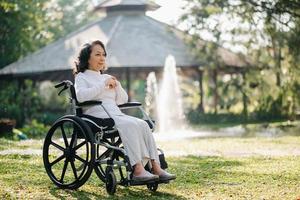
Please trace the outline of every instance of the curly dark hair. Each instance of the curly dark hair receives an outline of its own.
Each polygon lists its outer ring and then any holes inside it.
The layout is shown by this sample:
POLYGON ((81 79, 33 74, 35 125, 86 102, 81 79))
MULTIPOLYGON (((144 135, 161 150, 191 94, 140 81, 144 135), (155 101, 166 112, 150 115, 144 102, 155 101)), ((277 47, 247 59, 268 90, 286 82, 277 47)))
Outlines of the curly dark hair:
MULTIPOLYGON (((76 68, 77 69, 76 74, 80 72, 84 72, 89 66, 88 59, 89 61, 90 56, 93 46, 98 45, 100 45, 103 49, 106 57, 107 54, 106 51, 104 44, 99 40, 97 40, 90 43, 85 44, 83 48, 81 50, 78 57, 78 62, 75 62, 76 68)), ((100 72, 103 73, 103 71, 100 72)))

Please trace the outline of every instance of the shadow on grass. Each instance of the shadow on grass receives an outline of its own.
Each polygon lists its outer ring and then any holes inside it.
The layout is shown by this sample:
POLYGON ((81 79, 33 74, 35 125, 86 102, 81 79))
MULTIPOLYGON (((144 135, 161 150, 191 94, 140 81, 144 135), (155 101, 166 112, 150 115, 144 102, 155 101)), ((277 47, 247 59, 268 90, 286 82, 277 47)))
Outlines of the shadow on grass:
MULTIPOLYGON (((122 199, 130 199, 134 198, 139 199, 165 199, 176 200, 174 199, 180 200, 184 200, 188 198, 185 198, 185 197, 174 194, 175 193, 159 192, 160 188, 155 192, 152 192, 148 190, 142 189, 141 187, 137 187, 134 186, 130 187, 125 187, 119 188, 121 193, 123 193, 121 200, 122 199)), ((157 186, 159 187, 162 185, 157 186)))
POLYGON ((94 198, 99 199, 103 199, 107 198, 105 196, 92 193, 84 191, 71 190, 63 189, 65 190, 55 187, 54 187, 49 190, 50 194, 58 199, 65 200, 69 199, 71 195, 73 198, 80 199, 89 199, 94 198), (67 194, 69 195, 66 195, 67 194))
POLYGON ((138 199, 160 199, 169 200, 167 199, 174 200, 186 200, 187 198, 174 194, 163 192, 155 191, 157 192, 146 191, 142 188, 133 186, 129 187, 121 187, 117 188, 115 195, 108 195, 105 191, 104 186, 99 186, 99 190, 102 190, 101 194, 89 192, 85 190, 84 191, 74 190, 61 189, 54 187, 49 190, 50 194, 58 199, 66 200, 70 198, 70 196, 77 199, 120 199, 124 200, 129 199, 127 200, 138 199))

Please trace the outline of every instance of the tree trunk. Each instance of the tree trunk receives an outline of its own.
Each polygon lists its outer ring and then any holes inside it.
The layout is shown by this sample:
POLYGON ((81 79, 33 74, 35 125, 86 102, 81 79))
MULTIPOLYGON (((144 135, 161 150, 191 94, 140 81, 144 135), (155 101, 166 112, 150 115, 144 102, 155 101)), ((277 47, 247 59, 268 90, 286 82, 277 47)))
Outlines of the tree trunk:
POLYGON ((276 85, 279 87, 281 87, 281 48, 279 45, 278 50, 278 54, 275 54, 278 56, 275 58, 277 62, 276 63, 277 67, 276 74, 276 85))
POLYGON ((242 88, 243 104, 243 112, 244 120, 247 121, 248 117, 247 101, 248 97, 247 97, 245 89, 246 85, 246 77, 245 72, 242 72, 242 80, 243 78, 242 82, 243 86, 242 84, 242 88))
POLYGON ((26 103, 25 89, 26 89, 25 83, 25 79, 17 79, 18 83, 18 87, 19 89, 18 93, 22 93, 21 94, 23 101, 22 101, 20 106, 22 115, 22 121, 16 123, 19 125, 21 124, 23 125, 26 121, 28 118, 28 113, 26 103))
POLYGON ((271 36, 272 44, 274 52, 274 59, 276 64, 275 65, 276 80, 276 84, 279 88, 281 85, 281 72, 280 74, 281 70, 281 49, 280 42, 277 40, 276 40, 275 36, 271 36))
POLYGON ((218 93, 217 89, 218 91, 217 80, 217 74, 218 76, 217 71, 216 69, 213 70, 213 74, 214 90, 214 113, 217 114, 218 112, 217 108, 218 104, 218 100, 219 96, 218 97, 218 93))
POLYGON ((198 68, 197 71, 198 71, 199 83, 199 89, 200 101, 198 106, 198 110, 200 113, 204 113, 205 111, 204 112, 203 99, 203 94, 204 96, 203 87, 203 71, 198 68))

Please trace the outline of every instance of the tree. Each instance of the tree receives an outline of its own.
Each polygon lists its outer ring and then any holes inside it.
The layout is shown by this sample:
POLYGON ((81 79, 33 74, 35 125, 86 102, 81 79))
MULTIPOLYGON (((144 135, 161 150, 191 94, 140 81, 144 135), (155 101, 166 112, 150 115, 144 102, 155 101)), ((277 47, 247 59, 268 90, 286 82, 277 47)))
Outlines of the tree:
MULTIPOLYGON (((299 73, 299 37, 300 0, 279 0, 275 1, 263 0, 256 1, 240 0, 235 1, 229 0, 186 0, 186 13, 182 16, 181 21, 185 22, 188 26, 189 33, 195 35, 191 41, 200 58, 205 58, 208 63, 218 66, 220 62, 211 55, 217 55, 216 48, 210 48, 209 45, 198 45, 204 42, 200 38, 209 35, 207 39, 223 47, 238 47, 242 52, 253 56, 254 60, 259 61, 258 66, 262 69, 268 69, 271 74, 268 79, 260 84, 267 84, 266 81, 270 81, 273 73, 276 78, 276 85, 271 87, 277 87, 277 97, 272 98, 274 102, 281 102, 280 109, 284 114, 290 114, 285 108, 295 104, 295 100, 300 98, 294 96, 300 93, 295 91, 296 86, 299 82, 299 78, 294 77, 293 74, 299 73), (284 98, 280 100, 276 99, 284 98)), ((250 91, 247 87, 247 79, 243 83, 243 93, 250 91)), ((272 96, 271 90, 261 92, 261 96, 272 96)), ((252 73, 256 76, 261 76, 261 73, 252 73)), ((257 77, 257 80, 263 80, 257 77)), ((247 78, 250 76, 242 76, 247 78)))
POLYGON ((21 0, 23 1, 15 0, 0 0, 0 68, 5 66, 30 53, 35 51, 45 45, 75 30, 84 24, 93 19, 89 11, 90 7, 88 7, 90 1, 78 0, 21 0))
MULTIPOLYGON (((89 12, 88 1, 80 0, 0 0, 0 69, 26 55, 37 50, 43 46, 75 30, 94 18, 88 17, 92 14, 89 12)), ((13 80, 9 81, 2 81, 0 91, 1 102, 0 105, 0 117, 16 119, 18 127, 34 118, 42 120, 41 116, 45 116, 46 112, 41 108, 46 106, 42 104, 42 100, 39 96, 34 83, 28 80, 18 82, 13 80)), ((47 112, 51 111, 50 106, 46 107, 47 112)), ((52 102, 56 99, 51 98, 52 102)))
POLYGON ((44 0, 35 1, 29 0, 21 0, 23 1, 13 0, 8 1, 6 0, 1 0, 0 3, 0 45, 0 68, 18 59, 20 56, 25 55, 29 52, 36 50, 39 47, 49 41, 49 39, 43 30, 43 19, 45 18, 44 7, 46 1, 44 0))

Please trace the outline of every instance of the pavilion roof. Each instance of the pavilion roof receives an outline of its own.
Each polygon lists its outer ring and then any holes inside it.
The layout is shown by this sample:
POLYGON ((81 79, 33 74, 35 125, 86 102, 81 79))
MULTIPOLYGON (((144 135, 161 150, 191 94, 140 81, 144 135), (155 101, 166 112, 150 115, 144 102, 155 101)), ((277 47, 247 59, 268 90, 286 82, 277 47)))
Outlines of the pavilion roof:
MULTIPOLYGON (((135 68, 163 67, 165 62, 165 58, 170 54, 174 56, 178 67, 199 67, 202 63, 193 56, 189 48, 184 41, 184 33, 173 27, 158 21, 140 12, 118 12, 114 14, 109 14, 105 17, 87 25, 25 57, 11 64, 0 70, 0 76, 7 75, 21 75, 59 71, 72 70, 75 66, 74 62, 77 58, 79 51, 85 43, 95 40, 100 40, 104 42, 108 53, 106 61, 109 68, 135 68)), ((230 66, 244 66, 248 64, 235 54, 223 48, 220 48, 221 57, 224 59, 224 63, 230 66)), ((136 4, 147 5, 148 1, 140 0, 111 0, 109 1, 104 1, 98 6, 125 6, 129 4, 136 4)))

